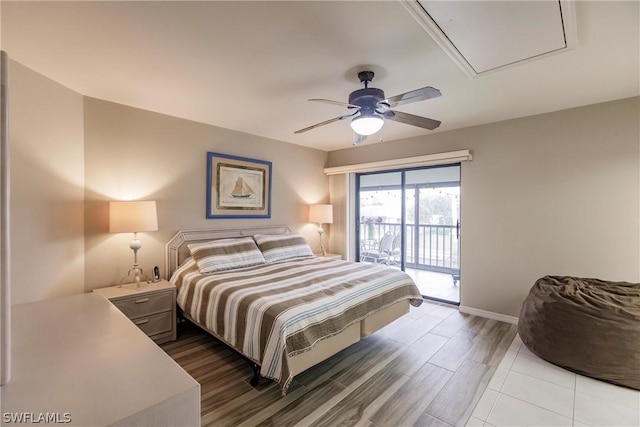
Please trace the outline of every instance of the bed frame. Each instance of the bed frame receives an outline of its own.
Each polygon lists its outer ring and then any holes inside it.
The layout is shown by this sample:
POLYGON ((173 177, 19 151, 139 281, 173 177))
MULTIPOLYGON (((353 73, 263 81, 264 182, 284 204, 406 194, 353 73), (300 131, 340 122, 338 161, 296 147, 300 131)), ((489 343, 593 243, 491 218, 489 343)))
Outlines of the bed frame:
MULTIPOLYGON (((375 313, 359 322, 348 327, 338 334, 318 342, 312 350, 287 358, 289 370, 294 376, 321 362, 378 330, 409 312, 410 305, 408 299, 396 303, 375 313)), ((165 272, 167 280, 182 262, 190 255, 187 245, 219 239, 252 236, 256 234, 284 234, 292 231, 288 226, 279 225, 239 228, 188 230, 179 231, 165 244, 165 272)), ((222 338, 205 328, 179 309, 178 312, 185 318, 211 335, 250 362, 254 371, 254 375, 250 382, 253 387, 259 383, 259 363, 238 352, 222 338)))

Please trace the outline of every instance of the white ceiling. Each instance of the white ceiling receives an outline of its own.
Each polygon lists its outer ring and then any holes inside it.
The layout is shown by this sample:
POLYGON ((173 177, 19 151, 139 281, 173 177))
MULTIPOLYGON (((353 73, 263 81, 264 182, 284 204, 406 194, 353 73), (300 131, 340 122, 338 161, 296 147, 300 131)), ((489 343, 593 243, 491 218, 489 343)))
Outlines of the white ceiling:
POLYGON ((382 88, 388 97, 428 85, 442 90, 442 97, 396 108, 401 111, 443 121, 435 132, 388 121, 381 132, 362 144, 369 144, 409 137, 640 95, 640 3, 636 1, 580 1, 575 5, 578 41, 575 49, 470 79, 428 35, 400 1, 359 1, 223 2, 219 1, 59 2, 27 2, 1 1, 2 48, 15 60, 84 95, 327 151, 351 147, 353 134, 345 120, 294 136, 294 130, 347 113, 343 107, 306 101, 310 98, 324 98, 346 102, 349 92, 361 88, 356 72, 371 67, 377 74, 372 86, 382 88))

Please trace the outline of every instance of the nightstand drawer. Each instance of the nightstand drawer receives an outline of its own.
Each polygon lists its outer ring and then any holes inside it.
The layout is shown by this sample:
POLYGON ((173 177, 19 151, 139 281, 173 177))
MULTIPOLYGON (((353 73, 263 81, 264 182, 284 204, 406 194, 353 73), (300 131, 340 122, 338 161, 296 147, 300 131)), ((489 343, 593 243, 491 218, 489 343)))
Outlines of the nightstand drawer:
POLYGON ((162 292, 164 293, 143 294, 128 298, 112 300, 113 304, 129 318, 135 318, 139 316, 143 316, 172 310, 173 300, 173 292, 162 292))
POLYGON ((132 322, 148 335, 152 336, 163 333, 172 331, 173 327, 173 318, 172 311, 133 319, 132 322))
POLYGON ((158 344, 176 340, 176 287, 164 279, 158 282, 138 284, 127 284, 94 289, 94 292, 99 293, 113 304, 146 334, 158 344))

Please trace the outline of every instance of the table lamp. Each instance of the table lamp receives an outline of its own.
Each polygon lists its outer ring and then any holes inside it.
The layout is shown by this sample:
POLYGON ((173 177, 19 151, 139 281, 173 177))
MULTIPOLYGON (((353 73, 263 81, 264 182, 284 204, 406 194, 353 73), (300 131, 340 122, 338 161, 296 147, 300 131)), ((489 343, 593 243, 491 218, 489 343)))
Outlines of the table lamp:
POLYGON ((137 237, 137 232, 154 231, 158 230, 156 205, 156 201, 112 201, 109 207, 109 229, 111 233, 133 233, 133 239, 130 243, 130 247, 134 253, 134 263, 128 274, 125 278, 133 274, 136 285, 139 289, 141 277, 143 273, 142 269, 138 266, 137 257, 137 252, 142 246, 140 241, 137 237))
POLYGON ((333 221, 333 208, 331 204, 317 204, 315 205, 310 205, 309 212, 309 222, 316 223, 319 225, 317 231, 319 235, 320 245, 322 256, 326 256, 326 252, 323 246, 322 241, 322 235, 324 231, 321 224, 331 224, 333 221))

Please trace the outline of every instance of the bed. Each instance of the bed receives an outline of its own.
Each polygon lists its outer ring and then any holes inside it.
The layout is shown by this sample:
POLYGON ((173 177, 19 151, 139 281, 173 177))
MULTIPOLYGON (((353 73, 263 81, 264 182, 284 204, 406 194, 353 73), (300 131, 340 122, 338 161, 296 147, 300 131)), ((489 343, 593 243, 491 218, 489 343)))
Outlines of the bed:
POLYGON ((419 306, 422 302, 421 294, 409 276, 403 272, 389 267, 343 261, 339 259, 314 256, 303 237, 286 226, 269 226, 232 229, 179 231, 166 245, 166 271, 177 288, 177 301, 182 315, 249 360, 255 369, 251 384, 255 386, 261 376, 278 382, 284 395, 294 376, 317 364, 408 313, 410 305, 419 306))

